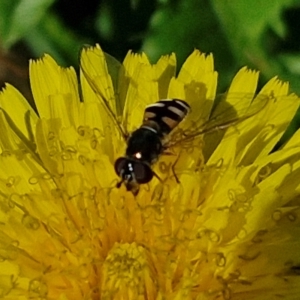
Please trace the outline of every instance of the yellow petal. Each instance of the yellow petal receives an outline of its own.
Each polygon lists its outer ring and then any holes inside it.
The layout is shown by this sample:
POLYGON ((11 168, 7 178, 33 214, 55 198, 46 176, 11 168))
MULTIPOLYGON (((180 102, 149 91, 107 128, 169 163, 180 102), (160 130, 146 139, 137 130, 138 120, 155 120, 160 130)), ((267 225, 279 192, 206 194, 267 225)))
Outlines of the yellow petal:
POLYGON ((79 98, 77 82, 75 70, 72 68, 66 69, 59 67, 53 59, 49 55, 45 55, 41 60, 35 61, 31 61, 30 66, 30 76, 32 92, 35 99, 39 115, 43 118, 61 118, 63 126, 78 125, 78 114, 79 98), (65 114, 67 110, 69 113, 65 114))

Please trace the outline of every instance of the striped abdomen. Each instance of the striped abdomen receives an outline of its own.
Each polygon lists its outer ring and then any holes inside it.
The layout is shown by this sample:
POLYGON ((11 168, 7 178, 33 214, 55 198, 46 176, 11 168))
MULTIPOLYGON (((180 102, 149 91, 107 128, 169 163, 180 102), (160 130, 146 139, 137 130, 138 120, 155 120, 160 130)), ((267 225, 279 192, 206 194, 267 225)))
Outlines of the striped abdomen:
POLYGON ((167 100, 161 100, 157 102, 146 107, 144 114, 142 127, 151 127, 155 129, 159 135, 163 136, 169 134, 171 130, 175 128, 183 119, 187 114, 189 112, 190 108, 189 104, 182 100, 176 99, 169 99, 171 100, 165 99, 167 100))

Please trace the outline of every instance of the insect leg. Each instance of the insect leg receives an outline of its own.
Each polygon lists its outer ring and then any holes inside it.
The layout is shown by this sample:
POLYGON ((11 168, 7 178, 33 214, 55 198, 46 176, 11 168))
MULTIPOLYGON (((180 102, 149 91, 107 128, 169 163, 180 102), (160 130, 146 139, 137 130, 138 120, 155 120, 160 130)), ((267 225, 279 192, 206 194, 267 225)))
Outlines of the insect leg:
POLYGON ((157 173, 156 173, 152 170, 153 175, 161 182, 162 182, 162 180, 158 175, 157 173))
POLYGON ((178 177, 175 172, 175 167, 177 163, 179 160, 179 155, 178 155, 174 163, 174 165, 173 163, 171 167, 172 171, 172 172, 174 176, 177 183, 180 184, 180 181, 178 177))

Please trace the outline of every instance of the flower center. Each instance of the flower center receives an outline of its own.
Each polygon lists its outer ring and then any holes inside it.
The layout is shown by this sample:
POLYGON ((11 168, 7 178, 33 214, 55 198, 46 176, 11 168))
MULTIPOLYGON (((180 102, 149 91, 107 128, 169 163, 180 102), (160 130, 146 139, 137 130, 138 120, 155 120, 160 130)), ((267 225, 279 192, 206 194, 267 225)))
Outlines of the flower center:
POLYGON ((151 281, 153 281, 153 277, 148 267, 149 263, 147 262, 146 249, 143 247, 135 243, 123 243, 125 244, 116 243, 112 249, 111 249, 106 258, 103 266, 102 289, 104 298, 113 296, 117 298, 127 294, 127 297, 131 299, 136 299, 141 295, 148 295, 153 293, 151 281))

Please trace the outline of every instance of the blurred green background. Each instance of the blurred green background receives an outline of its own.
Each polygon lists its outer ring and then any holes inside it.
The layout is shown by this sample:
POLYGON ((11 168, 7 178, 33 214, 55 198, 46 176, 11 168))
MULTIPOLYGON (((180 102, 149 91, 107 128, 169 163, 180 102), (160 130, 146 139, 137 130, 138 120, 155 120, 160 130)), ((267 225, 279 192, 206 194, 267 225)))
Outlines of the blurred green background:
POLYGON ((78 55, 82 45, 99 43, 105 51, 122 61, 129 49, 146 52, 151 62, 155 62, 162 54, 176 53, 179 67, 194 48, 214 54, 216 69, 219 73, 219 92, 224 92, 237 70, 245 65, 261 71, 261 85, 275 75, 290 82, 292 91, 300 94, 300 0, 159 0, 41 0, 0 0, 0 85, 6 81, 15 85, 29 98, 31 97, 28 82, 28 59, 42 56, 45 52, 50 54, 63 66, 73 65, 78 68, 78 55))

